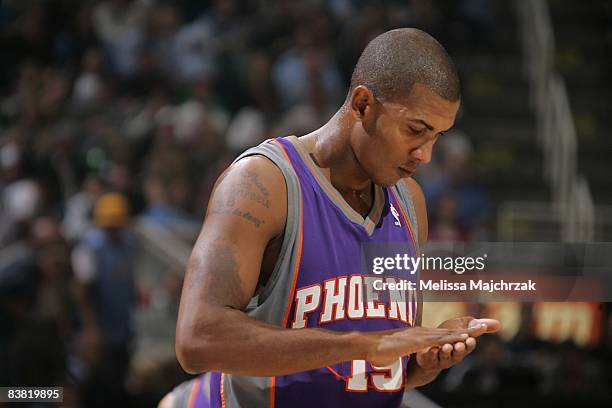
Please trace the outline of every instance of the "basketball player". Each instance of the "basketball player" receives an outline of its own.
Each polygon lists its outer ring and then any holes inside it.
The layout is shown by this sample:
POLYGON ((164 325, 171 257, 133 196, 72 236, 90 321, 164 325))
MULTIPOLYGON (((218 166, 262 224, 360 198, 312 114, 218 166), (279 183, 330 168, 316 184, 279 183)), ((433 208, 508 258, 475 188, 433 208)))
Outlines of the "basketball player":
POLYGON ((182 367, 189 373, 206 373, 195 380, 178 387, 162 402, 162 406, 231 407, 400 407, 404 390, 431 382, 441 370, 457 363, 476 346, 476 336, 499 329, 497 320, 462 317, 445 322, 438 328, 420 328, 421 308, 412 293, 390 293, 385 296, 372 289, 372 277, 360 274, 361 244, 369 242, 405 242, 406 252, 414 257, 427 238, 427 220, 423 193, 411 176, 420 164, 429 162, 435 141, 453 125, 460 102, 459 79, 449 56, 437 41, 424 32, 413 29, 397 29, 378 36, 364 50, 353 72, 349 95, 341 108, 323 127, 305 136, 271 139, 239 156, 217 181, 200 235, 188 262, 177 325, 176 352, 182 367))

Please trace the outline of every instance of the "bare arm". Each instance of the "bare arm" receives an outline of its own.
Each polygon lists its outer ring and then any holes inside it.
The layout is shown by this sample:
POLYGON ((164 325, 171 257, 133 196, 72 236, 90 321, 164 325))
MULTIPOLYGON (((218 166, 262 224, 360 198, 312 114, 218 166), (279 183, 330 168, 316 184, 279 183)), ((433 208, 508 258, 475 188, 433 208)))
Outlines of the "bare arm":
POLYGON ((268 242, 284 230, 287 209, 285 181, 278 168, 264 157, 252 157, 241 160, 222 175, 213 193, 202 230, 190 257, 184 282, 177 326, 176 350, 179 361, 184 369, 191 373, 215 370, 236 374, 256 376, 280 375, 313 369, 348 360, 359 359, 387 362, 425 347, 463 339, 470 330, 428 329, 420 328, 372 333, 340 332, 312 328, 293 330, 281 328, 249 317, 243 312, 254 292, 259 278, 263 255, 268 242))

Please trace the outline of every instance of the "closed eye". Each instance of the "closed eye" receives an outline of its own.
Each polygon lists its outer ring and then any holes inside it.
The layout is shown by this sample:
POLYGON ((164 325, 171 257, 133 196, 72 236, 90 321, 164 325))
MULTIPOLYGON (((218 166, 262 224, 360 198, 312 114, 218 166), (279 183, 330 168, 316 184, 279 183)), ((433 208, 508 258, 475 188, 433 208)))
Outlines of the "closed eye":
POLYGON ((410 132, 411 133, 418 136, 422 135, 425 131, 426 129, 424 128, 418 129, 411 127, 408 128, 410 132))

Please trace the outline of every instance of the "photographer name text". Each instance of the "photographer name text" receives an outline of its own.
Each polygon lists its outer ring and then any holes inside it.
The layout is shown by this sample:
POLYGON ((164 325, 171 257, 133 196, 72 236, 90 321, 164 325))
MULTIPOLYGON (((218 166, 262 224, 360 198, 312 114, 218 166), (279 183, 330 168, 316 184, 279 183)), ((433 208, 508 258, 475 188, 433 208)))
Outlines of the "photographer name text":
POLYGON ((377 279, 373 283, 374 290, 408 290, 412 291, 416 290, 427 291, 472 291, 495 292, 518 291, 536 291, 536 282, 530 280, 519 282, 511 282, 503 280, 470 280, 467 282, 452 282, 444 279, 440 280, 419 280, 418 285, 417 282, 403 279, 398 281, 386 282, 381 279, 377 279))

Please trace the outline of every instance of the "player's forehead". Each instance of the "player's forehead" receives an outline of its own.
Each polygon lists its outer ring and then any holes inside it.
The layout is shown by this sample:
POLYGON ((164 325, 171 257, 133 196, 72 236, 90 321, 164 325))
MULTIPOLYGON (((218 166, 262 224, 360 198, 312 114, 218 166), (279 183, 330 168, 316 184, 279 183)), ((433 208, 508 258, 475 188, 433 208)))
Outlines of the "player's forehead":
POLYGON ((406 121, 416 120, 417 121, 426 122, 428 128, 437 128, 442 127, 445 129, 453 124, 460 105, 460 101, 449 101, 436 94, 424 85, 417 83, 412 88, 410 92, 404 96, 399 96, 383 102, 386 109, 391 112, 395 119, 406 121))

